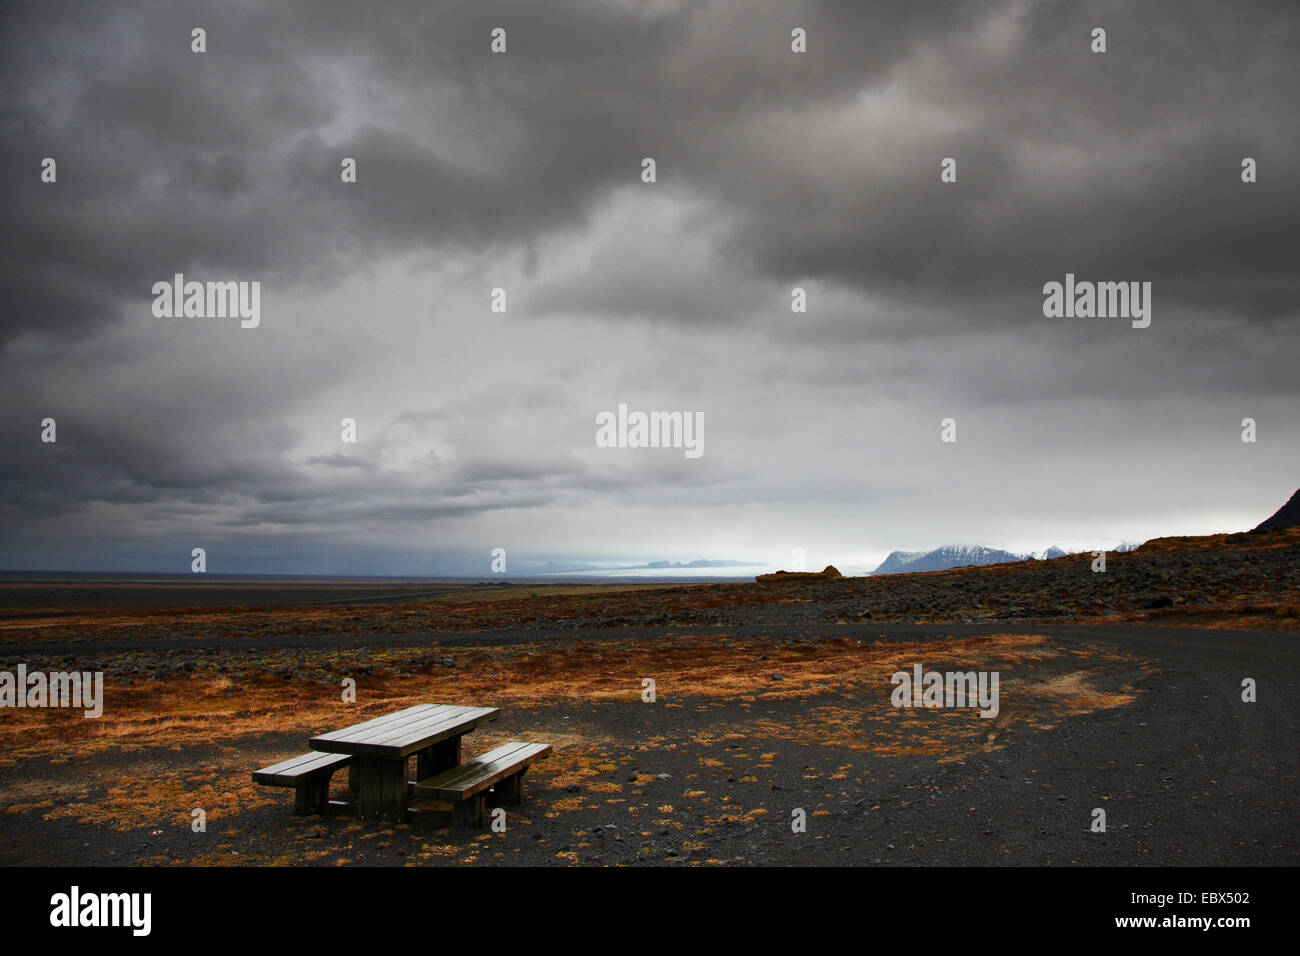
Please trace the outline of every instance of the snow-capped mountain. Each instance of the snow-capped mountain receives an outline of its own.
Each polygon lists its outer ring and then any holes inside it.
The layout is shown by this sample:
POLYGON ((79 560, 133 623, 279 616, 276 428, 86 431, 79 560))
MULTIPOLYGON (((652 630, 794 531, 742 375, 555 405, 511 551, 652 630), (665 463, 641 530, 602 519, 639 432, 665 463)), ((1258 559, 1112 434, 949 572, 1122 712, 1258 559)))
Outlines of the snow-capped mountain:
MULTIPOLYGON (((1020 554, 994 548, 978 546, 952 545, 938 548, 928 552, 914 552, 894 551, 871 573, 876 574, 908 573, 1033 560, 1049 560, 1083 552, 1068 552, 1056 546, 1052 546, 1042 551, 1020 554)), ((1126 542, 1106 550, 1117 553, 1131 551, 1140 546, 1140 542, 1126 542)))
POLYGON ((872 573, 878 574, 899 573, 909 564, 925 556, 926 552, 915 552, 893 551, 872 573))
POLYGON ((976 546, 963 546, 955 545, 940 547, 928 552, 892 552, 873 573, 880 574, 943 570, 951 568, 1022 561, 1027 557, 998 549, 976 546))

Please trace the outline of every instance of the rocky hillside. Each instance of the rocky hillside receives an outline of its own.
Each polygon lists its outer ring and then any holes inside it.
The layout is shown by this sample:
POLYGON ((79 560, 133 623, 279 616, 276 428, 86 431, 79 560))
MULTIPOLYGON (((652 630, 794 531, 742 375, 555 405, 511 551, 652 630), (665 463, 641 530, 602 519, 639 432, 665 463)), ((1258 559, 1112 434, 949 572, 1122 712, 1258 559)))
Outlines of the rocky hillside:
POLYGON ((1300 490, 1297 490, 1292 496, 1277 512, 1254 528, 1254 532, 1280 531, 1300 527, 1300 490))

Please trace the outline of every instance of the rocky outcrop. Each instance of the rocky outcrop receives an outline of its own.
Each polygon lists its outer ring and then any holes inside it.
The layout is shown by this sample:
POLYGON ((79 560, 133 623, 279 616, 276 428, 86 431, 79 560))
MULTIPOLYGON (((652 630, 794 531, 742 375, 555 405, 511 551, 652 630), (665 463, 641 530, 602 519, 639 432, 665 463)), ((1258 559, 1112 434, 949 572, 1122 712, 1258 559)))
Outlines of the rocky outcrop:
POLYGON ((1277 512, 1254 528, 1253 532, 1263 532, 1285 530, 1291 528, 1300 527, 1300 490, 1297 490, 1291 497, 1277 512))
POLYGON ((757 576, 756 581, 760 584, 781 584, 812 581, 837 579, 842 577, 841 573, 832 565, 828 565, 822 572, 789 572, 781 570, 774 573, 757 576))

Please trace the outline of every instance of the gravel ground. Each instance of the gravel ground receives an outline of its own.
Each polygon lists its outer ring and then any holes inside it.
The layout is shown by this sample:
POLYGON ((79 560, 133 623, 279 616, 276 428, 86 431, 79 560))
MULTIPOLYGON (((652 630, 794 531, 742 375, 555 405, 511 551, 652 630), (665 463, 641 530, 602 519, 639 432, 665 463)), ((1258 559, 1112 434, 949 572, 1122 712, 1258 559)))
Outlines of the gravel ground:
MULTIPOLYGON (((527 803, 508 812, 506 832, 440 829, 425 825, 363 826, 348 818, 293 818, 291 792, 277 789, 271 803, 214 818, 205 834, 171 823, 134 827, 47 817, 40 808, 13 812, 17 794, 95 779, 90 794, 103 793, 114 775, 208 765, 244 774, 259 756, 298 752, 298 736, 270 734, 229 746, 194 743, 155 751, 53 762, 27 758, 0 769, 0 864, 229 864, 282 862, 323 865, 494 864, 812 865, 1077 864, 1097 865, 1296 864, 1299 784, 1295 742, 1300 731, 1296 699, 1300 633, 1125 626, 1019 628, 1064 649, 1099 648, 1118 652, 1096 667, 1097 680, 1107 688, 1137 687, 1133 702, 1061 719, 1046 730, 1013 721, 993 746, 948 755, 887 753, 798 739, 760 740, 753 729, 765 723, 791 727, 817 708, 864 709, 864 701, 840 690, 801 699, 683 697, 647 705, 601 700, 512 708, 490 729, 491 736, 561 741, 556 755, 526 777, 527 803), (580 741, 593 773, 564 785, 571 741, 580 741), (1241 702, 1242 677, 1259 680, 1259 702, 1241 702), (1106 810, 1107 833, 1090 832, 1093 808, 1106 810), (791 831, 794 810, 805 813, 806 832, 791 831)), ((944 642, 1006 628, 761 625, 734 631, 738 640, 817 641, 828 635, 889 642, 944 642)), ((537 633, 462 635, 417 658, 424 665, 469 646, 537 639, 537 633)), ((604 641, 669 642, 682 632, 640 628, 603 630, 604 641)), ((149 655, 174 654, 211 661, 199 648, 161 649, 150 642, 149 655)), ((574 639, 558 632, 546 638, 557 646, 574 639)), ((466 749, 482 749, 472 735, 466 749)))

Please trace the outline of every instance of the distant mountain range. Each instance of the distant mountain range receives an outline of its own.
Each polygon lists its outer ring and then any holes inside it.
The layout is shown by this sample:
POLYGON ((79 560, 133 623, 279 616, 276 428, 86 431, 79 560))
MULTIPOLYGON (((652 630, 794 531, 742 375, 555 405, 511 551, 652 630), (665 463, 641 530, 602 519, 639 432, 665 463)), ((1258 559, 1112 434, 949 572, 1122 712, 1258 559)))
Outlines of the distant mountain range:
MULTIPOLYGON (((1046 560, 1063 557, 1070 553, 1056 546, 1051 546, 1043 551, 1021 554, 980 546, 951 545, 937 548, 927 552, 894 551, 876 568, 873 574, 894 574, 944 570, 952 568, 988 565, 1029 560, 1046 560)), ((1138 547, 1137 543, 1126 542, 1108 550, 1112 552, 1130 551, 1138 547)))

